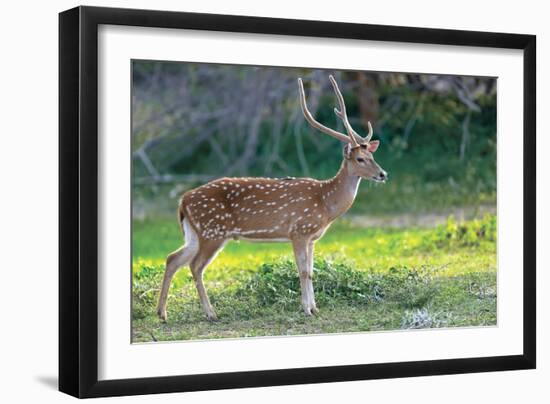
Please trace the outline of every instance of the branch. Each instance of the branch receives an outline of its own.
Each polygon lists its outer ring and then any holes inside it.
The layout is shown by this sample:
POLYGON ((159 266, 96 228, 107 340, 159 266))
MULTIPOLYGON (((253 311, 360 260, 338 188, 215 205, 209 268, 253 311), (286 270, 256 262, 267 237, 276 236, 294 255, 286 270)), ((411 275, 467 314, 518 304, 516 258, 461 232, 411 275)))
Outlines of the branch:
POLYGON ((469 127, 471 115, 471 110, 468 110, 468 111, 462 123, 462 139, 460 147, 460 151, 459 160, 464 161, 467 144, 469 141, 470 134, 469 131, 469 127))

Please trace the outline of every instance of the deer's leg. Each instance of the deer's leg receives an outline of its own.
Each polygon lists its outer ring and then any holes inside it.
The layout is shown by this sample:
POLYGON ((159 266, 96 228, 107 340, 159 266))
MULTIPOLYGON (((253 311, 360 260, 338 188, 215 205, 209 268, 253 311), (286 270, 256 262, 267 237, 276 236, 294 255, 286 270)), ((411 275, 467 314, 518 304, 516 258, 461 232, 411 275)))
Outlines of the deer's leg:
POLYGON ((168 255, 166 262, 166 267, 164 275, 157 309, 157 313, 162 320, 166 321, 167 317, 166 307, 169 288, 173 277, 178 270, 190 262, 196 252, 191 246, 186 245, 168 255))
POLYGON ((201 242, 199 251, 196 256, 192 260, 190 266, 200 300, 204 312, 208 320, 213 321, 217 320, 217 316, 209 300, 203 281, 203 275, 204 271, 217 254, 223 247, 226 241, 224 240, 208 240, 201 242))
POLYGON ((313 245, 310 240, 293 240, 293 246, 296 263, 298 269, 301 289, 301 297, 303 309, 306 315, 311 315, 317 312, 314 299, 312 279, 312 269, 313 245))
POLYGON ((313 281, 313 268, 314 246, 314 242, 310 241, 308 244, 307 255, 307 269, 308 273, 307 284, 308 295, 310 300, 309 301, 312 314, 317 314, 318 312, 316 305, 314 294, 313 281))
POLYGON ((189 264, 198 251, 198 240, 194 231, 184 222, 186 244, 182 247, 168 255, 166 262, 166 266, 157 308, 157 313, 161 320, 166 321, 167 317, 166 307, 169 288, 173 277, 178 270, 185 265, 189 264))

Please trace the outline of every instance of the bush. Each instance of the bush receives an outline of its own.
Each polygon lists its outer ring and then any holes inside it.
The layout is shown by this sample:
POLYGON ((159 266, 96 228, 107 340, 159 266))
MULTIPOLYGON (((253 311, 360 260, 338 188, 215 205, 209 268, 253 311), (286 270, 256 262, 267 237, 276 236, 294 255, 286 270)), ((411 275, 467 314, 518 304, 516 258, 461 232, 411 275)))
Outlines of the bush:
POLYGON ((484 241, 495 242, 497 237, 497 224, 495 215, 487 215, 482 219, 459 223, 451 215, 447 220, 446 224, 438 226, 431 241, 438 247, 467 246, 478 246, 484 241))
MULTIPOLYGON (((398 268, 392 268, 386 273, 376 273, 353 269, 349 264, 323 259, 314 261, 314 286, 317 302, 324 305, 347 304, 360 305, 373 304, 383 301, 391 302, 406 308, 424 307, 437 293, 437 284, 433 282, 433 270, 427 268, 411 269, 406 267, 398 268)), ((236 291, 238 296, 252 297, 262 306, 294 307, 299 300, 301 292, 297 269, 292 261, 287 260, 273 263, 263 264, 255 274, 236 291)))
POLYGON ((403 307, 410 309, 422 307, 429 303, 435 296, 437 292, 438 286, 434 278, 435 270, 429 267, 413 268, 404 267, 400 268, 392 267, 385 276, 386 286, 386 297, 403 307))

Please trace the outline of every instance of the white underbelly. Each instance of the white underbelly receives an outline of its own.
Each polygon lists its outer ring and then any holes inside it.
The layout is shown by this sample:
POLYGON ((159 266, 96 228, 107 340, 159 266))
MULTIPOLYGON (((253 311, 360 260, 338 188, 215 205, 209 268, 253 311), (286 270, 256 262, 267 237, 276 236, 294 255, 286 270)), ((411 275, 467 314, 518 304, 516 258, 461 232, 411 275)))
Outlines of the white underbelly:
POLYGON ((268 242, 287 242, 291 241, 287 238, 254 238, 243 236, 238 236, 234 237, 238 240, 241 240, 251 242, 263 242, 261 243, 268 242))

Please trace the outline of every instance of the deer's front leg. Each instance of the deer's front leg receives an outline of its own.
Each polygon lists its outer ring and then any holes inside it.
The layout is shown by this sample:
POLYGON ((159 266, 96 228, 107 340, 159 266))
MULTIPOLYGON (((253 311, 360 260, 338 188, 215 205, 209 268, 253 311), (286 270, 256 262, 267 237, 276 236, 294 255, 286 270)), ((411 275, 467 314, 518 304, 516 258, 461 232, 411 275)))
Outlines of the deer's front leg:
POLYGON ((308 244, 307 256, 308 280, 308 292, 311 311, 312 314, 317 314, 319 310, 317 309, 315 300, 313 284, 313 266, 314 246, 314 242, 310 241, 308 244))
POLYGON ((312 277, 313 273, 313 242, 309 240, 293 240, 293 246, 296 263, 298 269, 301 288, 301 297, 303 309, 306 315, 311 315, 318 312, 315 302, 312 277))

